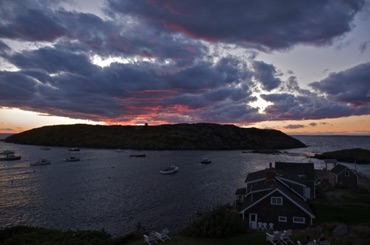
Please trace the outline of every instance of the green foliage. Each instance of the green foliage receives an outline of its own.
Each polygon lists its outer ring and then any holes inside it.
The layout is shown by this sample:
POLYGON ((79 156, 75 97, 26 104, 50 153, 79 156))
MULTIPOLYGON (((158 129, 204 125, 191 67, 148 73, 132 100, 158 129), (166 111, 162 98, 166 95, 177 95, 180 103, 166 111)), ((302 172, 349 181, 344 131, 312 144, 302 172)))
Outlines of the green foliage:
POLYGON ((182 234, 186 236, 202 237, 209 238, 222 238, 229 237, 245 233, 247 229, 245 225, 241 220, 238 214, 230 211, 227 206, 221 206, 215 208, 209 212, 203 215, 192 223, 182 231, 182 234))

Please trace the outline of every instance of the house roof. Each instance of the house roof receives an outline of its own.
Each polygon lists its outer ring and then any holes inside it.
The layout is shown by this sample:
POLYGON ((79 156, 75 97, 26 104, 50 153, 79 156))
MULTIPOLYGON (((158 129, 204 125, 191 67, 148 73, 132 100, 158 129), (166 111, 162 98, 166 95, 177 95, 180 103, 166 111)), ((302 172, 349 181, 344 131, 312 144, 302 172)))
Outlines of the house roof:
POLYGON ((307 181, 308 180, 315 180, 315 175, 314 164, 312 163, 304 163, 284 162, 275 162, 275 167, 279 172, 283 172, 285 177, 286 176, 295 177, 302 176, 306 176, 307 181))
POLYGON ((246 188, 240 188, 236 190, 235 194, 238 195, 245 195, 246 193, 246 188))
POLYGON ((306 213, 313 218, 315 217, 312 211, 307 203, 294 193, 285 186, 278 181, 274 180, 265 180, 267 181, 262 181, 251 184, 253 189, 251 193, 262 192, 266 192, 266 195, 264 195, 256 200, 255 198, 252 202, 250 198, 246 198, 244 204, 243 202, 244 209, 240 212, 244 212, 258 204, 258 203, 271 196, 273 193, 278 192, 280 193, 288 199, 293 203, 300 209, 306 213))
POLYGON ((351 170, 348 167, 341 164, 336 164, 336 166, 330 170, 330 172, 336 175, 338 175, 345 170, 351 170))
POLYGON ((247 178, 246 176, 245 182, 251 182, 266 179, 266 174, 269 172, 275 172, 276 174, 276 170, 273 168, 268 168, 254 172, 248 173, 247 178))

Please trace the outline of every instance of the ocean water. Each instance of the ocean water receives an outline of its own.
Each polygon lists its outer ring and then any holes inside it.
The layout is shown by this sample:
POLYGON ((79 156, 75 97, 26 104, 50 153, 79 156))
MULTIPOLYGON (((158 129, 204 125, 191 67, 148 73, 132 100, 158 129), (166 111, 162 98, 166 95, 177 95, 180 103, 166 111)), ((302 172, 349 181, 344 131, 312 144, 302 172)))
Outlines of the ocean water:
MULTIPOLYGON (((316 168, 323 168, 324 164, 322 160, 305 158, 307 154, 358 147, 370 149, 370 136, 293 136, 309 146, 304 148, 286 150, 284 154, 276 155, 245 153, 241 151, 148 151, 93 149, 82 148, 79 152, 69 152, 68 148, 54 147, 47 151, 38 146, 11 144, 0 142, 0 152, 7 149, 14 151, 23 158, 17 161, 0 162, 0 227, 19 225, 28 225, 55 228, 63 230, 72 229, 104 230, 115 236, 122 235, 135 230, 135 226, 139 221, 150 231, 157 231, 167 227, 173 232, 179 231, 192 220, 197 212, 202 212, 218 204, 233 203, 236 188, 243 187, 247 173, 266 168, 269 164, 277 161, 314 162, 316 168), (179 172, 173 175, 161 175, 158 171, 169 164, 179 165, 179 172), (31 167, 29 164, 43 158, 53 161, 51 165, 31 167), (80 162, 64 162, 63 159, 72 155, 80 157, 80 162), (129 154, 144 153, 148 156, 144 158, 130 158, 129 154), (199 164, 202 157, 207 157, 213 162, 207 165, 199 164)), ((370 175, 370 166, 357 164, 357 170, 370 175)), ((344 163, 352 168, 353 164, 344 163)))

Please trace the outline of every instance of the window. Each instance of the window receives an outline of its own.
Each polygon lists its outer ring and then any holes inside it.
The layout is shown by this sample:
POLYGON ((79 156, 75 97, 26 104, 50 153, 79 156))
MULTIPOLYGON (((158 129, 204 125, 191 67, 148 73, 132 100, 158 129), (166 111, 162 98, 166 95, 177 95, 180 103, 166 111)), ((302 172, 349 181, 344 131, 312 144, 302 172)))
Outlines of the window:
POLYGON ((278 221, 281 222, 287 222, 287 217, 285 216, 278 216, 278 221))
POLYGON ((304 224, 305 222, 305 218, 303 217, 293 217, 293 223, 297 223, 304 224))
POLYGON ((349 176, 349 171, 345 171, 345 176, 349 176))
POLYGON ((283 205, 283 201, 282 197, 271 197, 271 205, 283 205))

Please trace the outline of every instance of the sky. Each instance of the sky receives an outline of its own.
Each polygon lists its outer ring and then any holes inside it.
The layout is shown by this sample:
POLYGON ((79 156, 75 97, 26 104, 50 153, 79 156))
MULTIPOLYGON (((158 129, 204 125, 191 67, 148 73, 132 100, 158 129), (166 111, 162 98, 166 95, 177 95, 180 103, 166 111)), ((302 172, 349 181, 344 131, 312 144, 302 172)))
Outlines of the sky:
POLYGON ((208 123, 233 124, 242 127, 252 127, 276 129, 288 134, 339 134, 370 135, 370 0, 189 0, 185 1, 167 0, 22 0, 1 0, 0 5, 0 133, 15 133, 47 125, 84 123, 108 125, 153 125, 183 123, 208 123))

